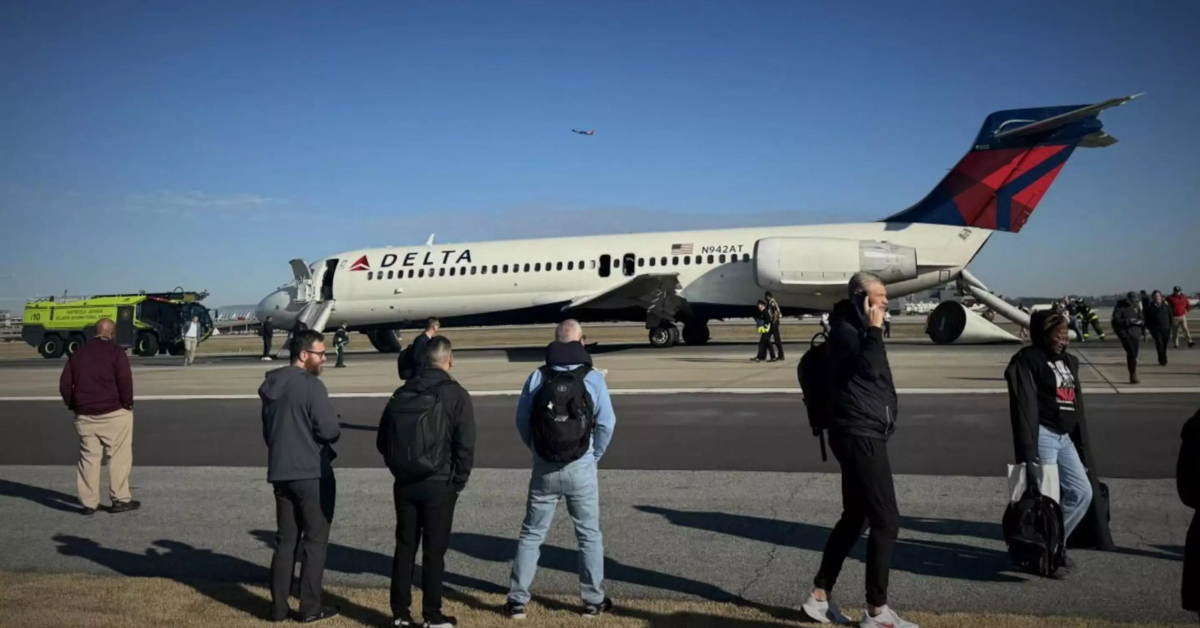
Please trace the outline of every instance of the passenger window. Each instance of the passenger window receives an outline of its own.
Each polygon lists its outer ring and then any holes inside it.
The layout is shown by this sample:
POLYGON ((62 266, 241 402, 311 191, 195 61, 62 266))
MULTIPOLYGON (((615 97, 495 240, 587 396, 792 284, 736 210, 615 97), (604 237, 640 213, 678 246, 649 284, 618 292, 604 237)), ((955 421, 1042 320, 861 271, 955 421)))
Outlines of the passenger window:
POLYGON ((556 270, 559 271, 563 270, 563 263, 561 262, 557 262, 556 265, 556 270))
POLYGON ((573 270, 574 268, 574 261, 569 261, 567 264, 567 270, 573 270))
POLYGON ((689 256, 683 256, 683 261, 685 265, 690 265, 691 263, 691 257, 689 256))
POLYGON ((585 269, 585 265, 584 261, 580 260, 578 264, 578 268, 579 270, 583 270, 585 269))
POLYGON ((751 257, 750 254, 743 254, 743 262, 747 263, 751 261, 751 257))
POLYGON ((679 257, 676 256, 671 258, 673 266, 677 266, 679 263, 679 257))
POLYGON ((423 278, 425 274, 425 273, 424 269, 419 269, 418 273, 418 277, 421 278, 423 278))
POLYGON ((407 277, 411 279, 412 278, 414 277, 414 270, 410 269, 407 272, 407 277))
POLYGON ((499 265, 493 265, 491 268, 492 275, 493 274, 497 274, 498 266, 499 265))
POLYGON ((526 263, 527 264, 524 264, 523 272, 530 272, 530 264, 526 263))
POLYGON ((649 257, 649 266, 653 266, 652 267, 656 265, 656 258, 651 257, 650 259, 649 257))
POLYGON ((541 270, 541 263, 536 263, 534 268, 535 272, 540 272, 541 270))
POLYGON ((456 272, 456 268, 452 267, 448 270, 450 270, 450 276, 455 276, 456 272))
POLYGON ((722 264, 726 263, 726 255, 722 253, 719 257, 719 262, 722 264))
POLYGON ((667 257, 663 256, 661 259, 660 265, 663 266, 667 266, 668 264, 667 257))
POLYGON ((374 273, 373 271, 369 271, 368 274, 368 280, 372 280, 374 277, 374 273))
POLYGON ((509 265, 505 263, 502 267, 502 271, 505 275, 509 272, 509 265))
POLYGON ((474 266, 470 267, 470 273, 471 275, 475 275, 476 273, 476 268, 477 267, 474 266))
POLYGON ((388 279, 392 279, 393 277, 393 271, 388 271, 387 273, 387 277, 388 279))
POLYGON ((438 276, 440 277, 444 277, 445 275, 446 270, 443 266, 442 268, 439 268, 438 276))
POLYGON ((637 265, 639 267, 643 267, 645 264, 645 259, 643 258, 638 258, 637 265))
POLYGON ((709 264, 713 264, 714 262, 714 256, 711 254, 707 256, 707 263, 709 264))

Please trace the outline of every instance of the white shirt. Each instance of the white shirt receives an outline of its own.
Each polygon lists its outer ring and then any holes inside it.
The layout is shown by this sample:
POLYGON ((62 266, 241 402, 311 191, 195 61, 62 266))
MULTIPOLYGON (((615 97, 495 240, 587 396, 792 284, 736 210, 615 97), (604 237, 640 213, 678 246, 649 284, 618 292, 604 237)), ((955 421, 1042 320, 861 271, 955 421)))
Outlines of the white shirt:
POLYGON ((195 322, 189 322, 187 330, 184 335, 185 337, 190 338, 198 338, 198 324, 195 322))

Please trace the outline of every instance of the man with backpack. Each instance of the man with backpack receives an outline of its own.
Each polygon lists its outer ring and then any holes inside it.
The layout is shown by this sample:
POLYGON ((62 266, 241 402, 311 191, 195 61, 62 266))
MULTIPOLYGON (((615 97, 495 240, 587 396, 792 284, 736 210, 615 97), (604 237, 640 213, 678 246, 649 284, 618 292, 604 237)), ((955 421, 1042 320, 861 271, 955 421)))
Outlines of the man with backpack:
POLYGON ((457 497, 466 485, 473 466, 475 439, 475 426, 471 399, 467 391, 450 376, 453 360, 451 343, 446 337, 426 338, 426 354, 420 361, 428 365, 417 377, 410 379, 392 395, 381 417, 376 444, 395 480, 393 490, 397 521, 395 554, 393 559, 390 600, 394 626, 414 626, 410 610, 412 580, 416 549, 422 543, 422 617, 427 628, 446 628, 457 624, 456 618, 442 614, 442 591, 445 553, 448 547, 457 497))
POLYGON ((611 441, 616 419, 603 375, 592 369, 592 361, 581 342, 582 330, 577 321, 567 320, 556 327, 556 340, 547 348, 547 363, 530 375, 522 391, 516 414, 516 425, 522 440, 533 453, 533 469, 529 485, 527 508, 510 577, 510 588, 502 614, 510 618, 523 619, 531 596, 529 590, 536 573, 541 546, 551 526, 558 503, 565 498, 579 544, 579 567, 584 617, 597 617, 611 610, 613 604, 602 589, 604 557, 601 529, 597 465, 611 441))
POLYGON ((864 628, 916 628, 916 624, 903 620, 888 606, 887 589, 893 547, 898 535, 900 520, 886 444, 895 427, 897 397, 884 344, 882 327, 887 306, 887 289, 881 278, 863 271, 854 275, 847 286, 850 298, 835 304, 829 341, 810 351, 801 362, 801 379, 814 431, 828 429, 830 446, 841 467, 843 512, 827 543, 813 589, 802 608, 811 620, 823 623, 848 621, 829 599, 845 559, 865 529, 869 528, 866 573, 867 611, 859 624, 864 628), (824 368, 812 368, 814 359, 823 355, 824 368), (823 387, 827 389, 825 396, 817 392, 823 387))
POLYGON ((765 297, 767 308, 768 318, 770 322, 770 336, 775 348, 778 360, 784 360, 784 352, 780 327, 783 317, 781 307, 770 291, 766 291, 765 297))
POLYGON ((427 321, 425 330, 415 338, 408 348, 401 352, 397 362, 399 378, 403 381, 418 378, 426 367, 427 346, 432 338, 436 336, 440 328, 440 321, 435 317, 429 317, 427 321))

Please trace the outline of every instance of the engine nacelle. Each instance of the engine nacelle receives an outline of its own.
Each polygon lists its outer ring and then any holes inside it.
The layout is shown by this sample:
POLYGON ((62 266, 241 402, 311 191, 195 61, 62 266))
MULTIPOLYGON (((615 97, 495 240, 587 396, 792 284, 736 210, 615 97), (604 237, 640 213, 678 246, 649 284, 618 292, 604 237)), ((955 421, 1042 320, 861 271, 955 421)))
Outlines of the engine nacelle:
POLYGON ((819 288, 837 285, 844 286, 855 272, 866 271, 878 275, 886 284, 917 278, 917 256, 914 248, 884 242, 847 239, 800 237, 762 238, 755 243, 756 283, 764 289, 784 292, 801 290, 806 287, 819 288))
POLYGON ((965 307, 962 303, 955 301, 944 301, 931 312, 927 325, 927 334, 935 344, 981 344, 1004 343, 1021 343, 1020 339, 974 312, 965 307))

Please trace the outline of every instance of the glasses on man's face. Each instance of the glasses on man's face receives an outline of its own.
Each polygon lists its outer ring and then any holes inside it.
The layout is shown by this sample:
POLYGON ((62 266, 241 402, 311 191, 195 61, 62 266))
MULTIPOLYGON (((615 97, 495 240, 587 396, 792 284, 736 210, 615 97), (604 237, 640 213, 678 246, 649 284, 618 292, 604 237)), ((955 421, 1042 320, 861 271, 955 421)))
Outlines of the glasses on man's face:
POLYGON ((306 350, 305 352, 310 354, 319 356, 322 360, 326 360, 326 351, 319 351, 306 350))

